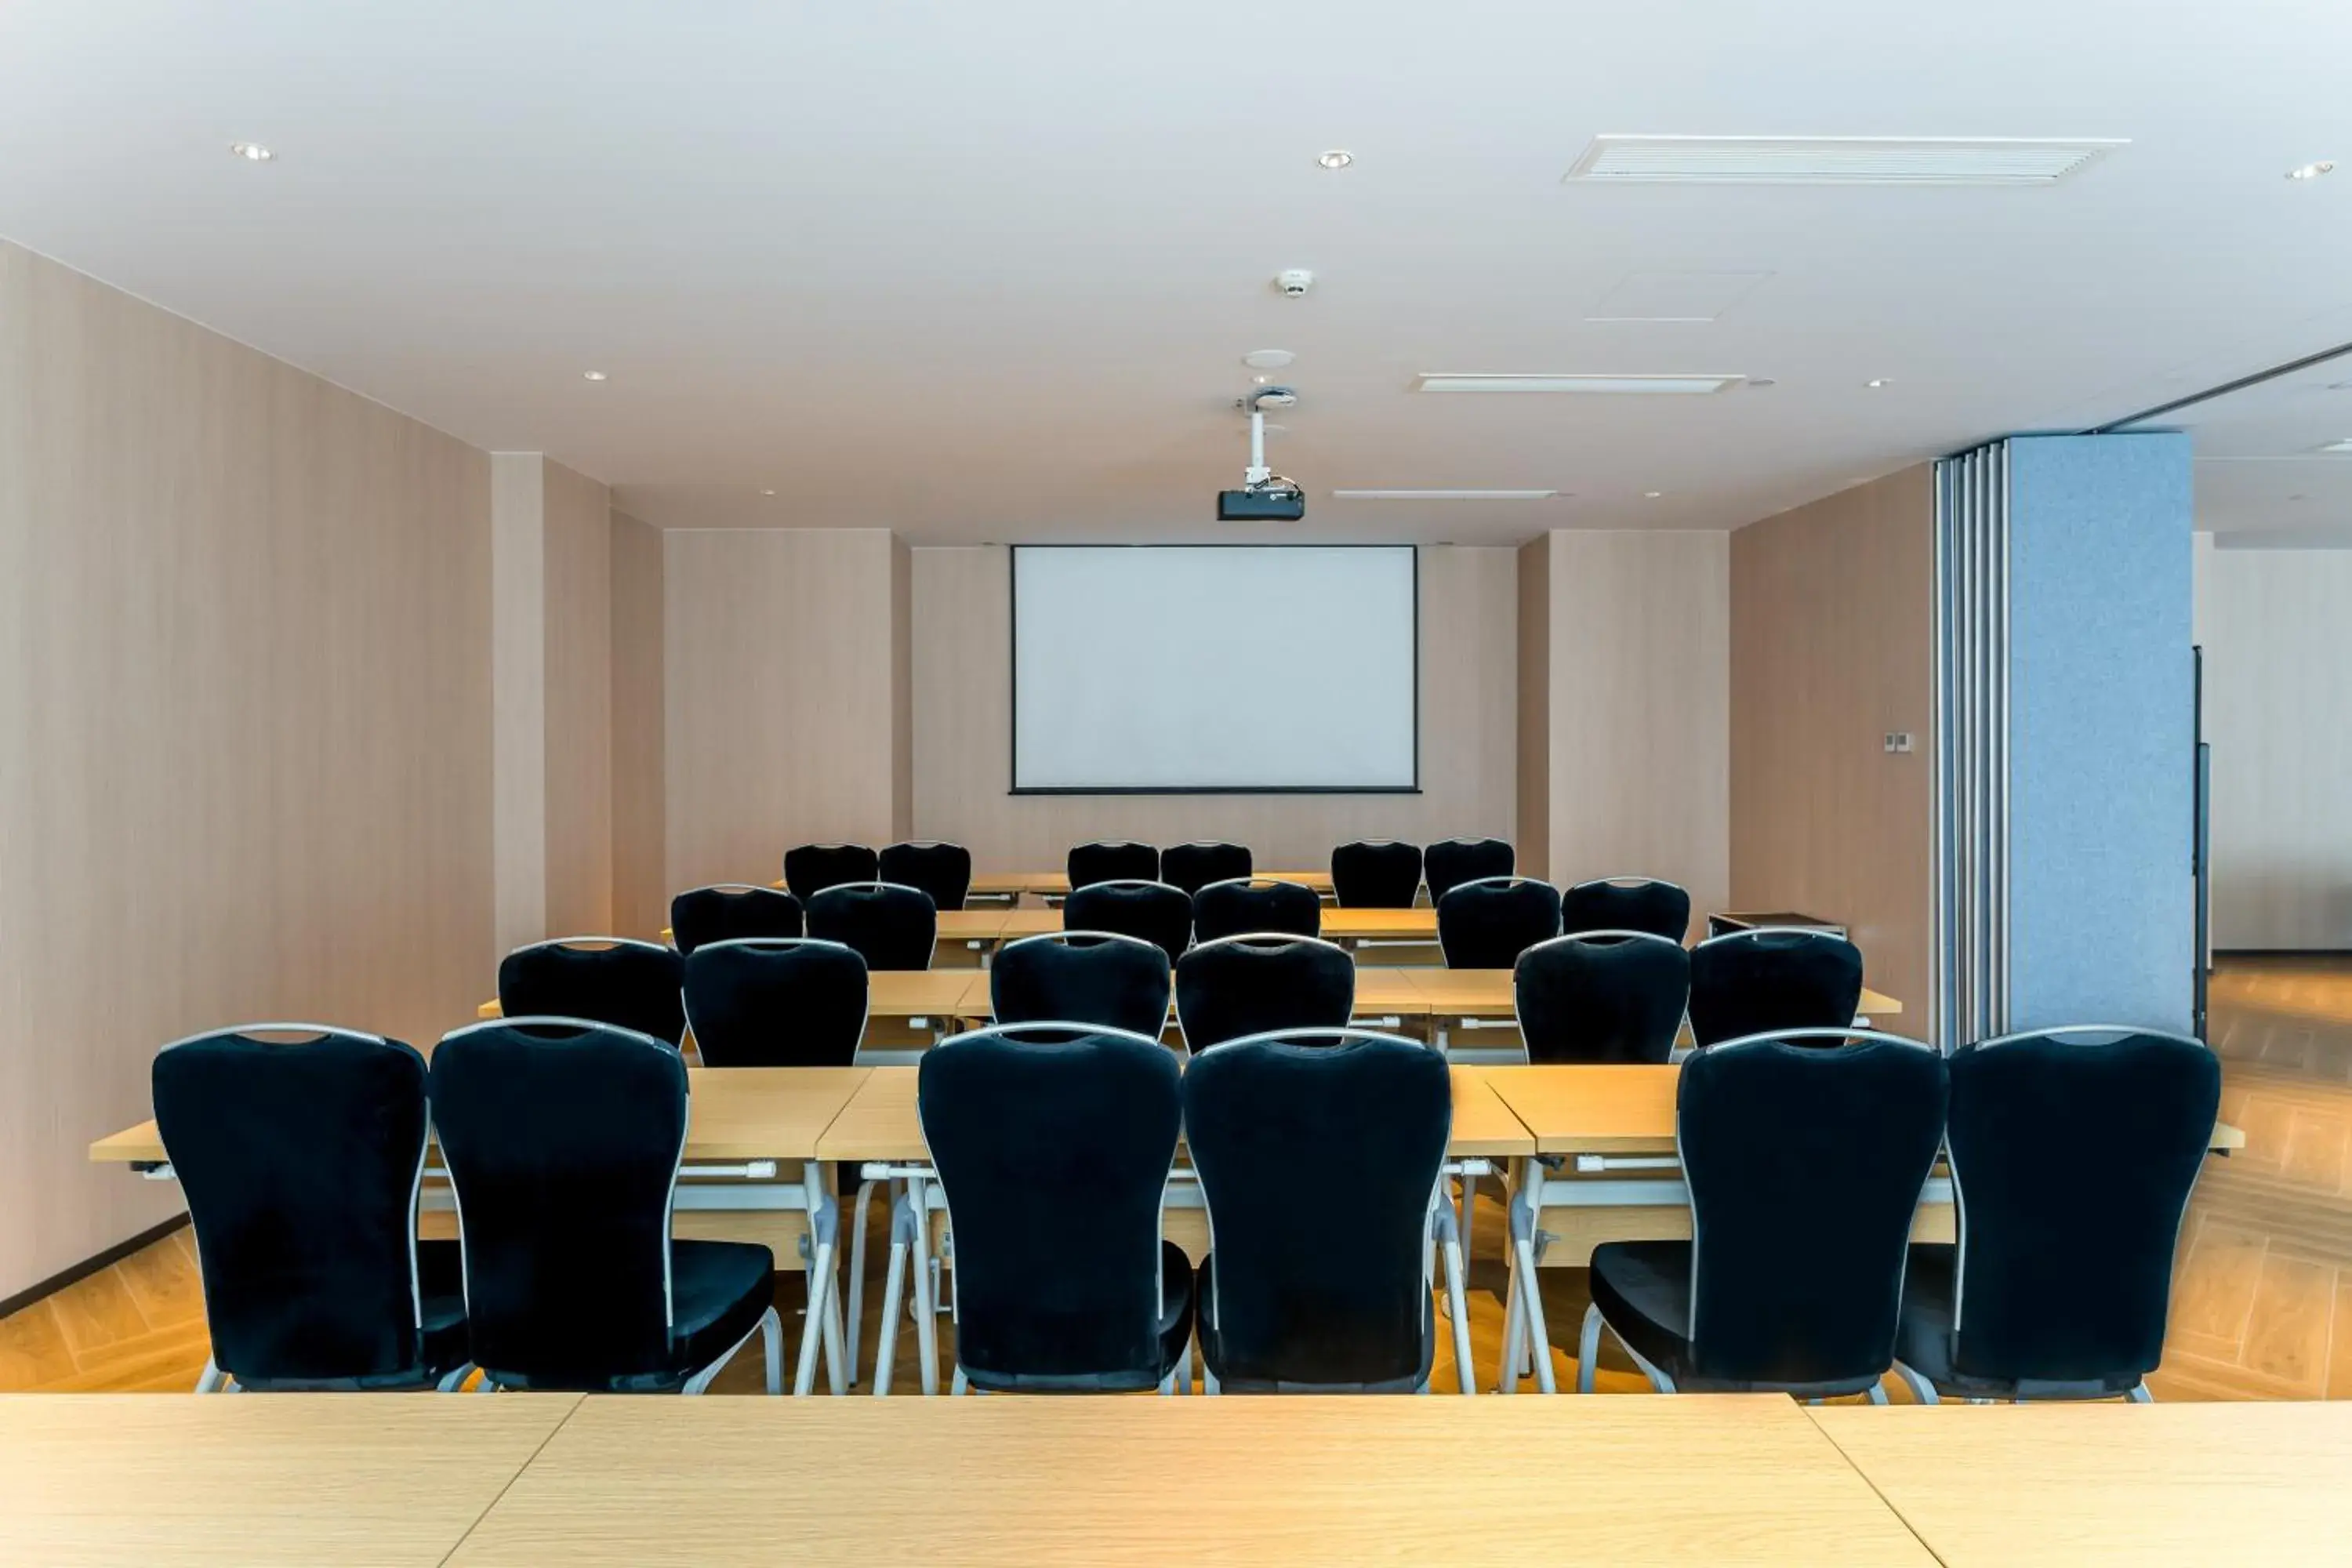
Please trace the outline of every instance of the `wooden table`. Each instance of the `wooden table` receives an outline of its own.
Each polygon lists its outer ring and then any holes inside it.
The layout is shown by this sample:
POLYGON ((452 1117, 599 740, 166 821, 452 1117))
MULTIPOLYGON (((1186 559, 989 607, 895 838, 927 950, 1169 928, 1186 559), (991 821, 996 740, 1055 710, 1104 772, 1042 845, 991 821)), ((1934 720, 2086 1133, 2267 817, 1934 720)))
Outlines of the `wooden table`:
MULTIPOLYGON (((975 873, 968 889, 971 896, 991 898, 1012 897, 1066 898, 1071 889, 1065 870, 975 873)), ((1328 868, 1320 870, 1278 870, 1253 871, 1255 879, 1298 882, 1328 897, 1333 889, 1328 868)))
MULTIPOLYGON (((946 968, 923 971, 877 970, 868 978, 868 1026, 877 1021, 890 1022, 931 1037, 951 1031, 957 1019, 987 1016, 988 976, 982 972, 967 968, 946 968), (982 1009, 976 1015, 967 1010, 976 994, 982 1009)), ((478 1005, 478 1019, 494 1019, 503 1016, 499 1003, 494 998, 478 1005)))
POLYGON ((2047 1404, 2008 1406, 1822 1407, 1806 1412, 1941 1562, 1957 1568, 2069 1568, 2090 1563, 2276 1564, 2352 1561, 2352 1404, 2261 1402, 2135 1406, 2047 1404))
POLYGON ((309 1568, 328 1564, 394 1568, 441 1563, 581 1401, 577 1394, 505 1394, 493 1398, 341 1394, 241 1396, 25 1394, 0 1396, 0 1562, 23 1565, 207 1563, 309 1568))
POLYGON ((1361 1567, 1365 1563, 1930 1564, 1933 1561, 1799 1407, 1784 1398, 1689 1395, 1675 1399, 1130 1398, 790 1401, 591 1398, 548 1443, 450 1560, 464 1568, 809 1564, 815 1568, 904 1563, 1158 1568, 1168 1563, 1361 1567))
MULTIPOLYGON (((1409 967, 1404 972, 1412 975, 1436 1013, 1450 1018, 1489 1019, 1516 1017, 1514 972, 1505 969, 1464 969, 1432 967, 1409 967)), ((1899 1016, 1905 1009, 1900 1000, 1864 987, 1861 998, 1861 1016, 1874 1019, 1899 1016)))

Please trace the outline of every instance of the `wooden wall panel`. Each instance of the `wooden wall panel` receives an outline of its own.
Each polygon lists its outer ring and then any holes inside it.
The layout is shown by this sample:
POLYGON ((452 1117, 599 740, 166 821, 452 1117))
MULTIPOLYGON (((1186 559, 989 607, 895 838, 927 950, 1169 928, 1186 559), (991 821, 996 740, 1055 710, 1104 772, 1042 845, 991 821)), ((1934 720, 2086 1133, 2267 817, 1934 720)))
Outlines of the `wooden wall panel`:
POLYGON ((1517 552, 1517 635, 1518 643, 1517 674, 1517 844, 1520 863, 1533 874, 1548 876, 1550 863, 1550 537, 1544 533, 1525 543, 1517 552))
POLYGON ((2219 949, 2352 949, 2352 656, 2344 647, 2347 610, 2352 610, 2352 551, 2207 548, 2199 552, 2200 637, 2206 650, 2206 737, 2212 746, 2212 941, 2219 949))
POLYGON ((890 574, 892 799, 890 837, 895 841, 909 837, 913 831, 913 782, 912 741, 913 728, 912 552, 905 541, 894 537, 891 542, 890 574))
POLYGON ((1674 880, 1689 889, 1696 919, 1723 904, 1728 889, 1727 536, 1717 531, 1554 531, 1549 539, 1549 847, 1551 879, 1564 887, 1593 876, 1649 875, 1674 880))
POLYGON ((845 839, 886 843, 893 830, 891 534, 880 530, 771 530, 664 532, 667 873, 674 889, 720 880, 767 880, 778 874, 783 849, 803 841, 845 839))
POLYGON ((0 243, 0 1296, 18 1290, 154 1223, 179 1206, 177 1191, 87 1163, 87 1142, 149 1114, 148 1068, 157 1047, 185 1033, 236 1022, 289 1018, 333 1021, 425 1041, 466 1020, 488 983, 492 942, 489 474, 487 456, 399 415, 8 244, 0 243))
POLYGON ((614 933, 653 940, 667 923, 670 889, 666 868, 665 805, 663 542, 661 533, 639 520, 617 512, 611 515, 610 622, 613 928, 614 933))
POLYGON ((545 861, 547 935, 601 933, 611 930, 614 918, 612 554, 610 500, 605 486, 549 461, 544 477, 545 861))
POLYGON ((490 457, 494 813, 495 951, 488 958, 547 935, 546 728, 547 682, 545 494, 547 463, 539 453, 501 452, 490 457))
POLYGON ((1731 534, 1731 900, 1743 908, 1790 909, 1847 922, 1864 950, 1870 984, 1906 1003, 1906 1026, 1924 1032, 1928 1016, 1933 872, 1933 489, 1931 469, 1922 465, 1742 528, 1731 534), (1915 735, 1913 753, 1887 754, 1882 738, 1891 731, 1915 735))
POLYGON ((1072 843, 1101 837, 1126 837, 1162 843, 1202 837, 1228 838, 1251 845, 1262 868, 1310 868, 1326 865, 1332 845, 1367 835, 1423 840, 1463 834, 1513 834, 1516 799, 1517 552, 1507 548, 1424 547, 1422 555, 1422 795, 1010 796, 1010 557, 1003 547, 916 549, 912 578, 914 832, 964 842, 984 871, 1058 868, 1072 843))

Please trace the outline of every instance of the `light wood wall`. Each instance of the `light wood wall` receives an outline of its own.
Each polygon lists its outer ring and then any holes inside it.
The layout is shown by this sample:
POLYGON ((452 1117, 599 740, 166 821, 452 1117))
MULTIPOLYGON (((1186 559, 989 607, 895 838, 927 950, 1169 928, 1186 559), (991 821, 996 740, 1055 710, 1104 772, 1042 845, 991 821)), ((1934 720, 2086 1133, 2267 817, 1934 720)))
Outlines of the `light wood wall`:
POLYGON ((2216 549, 2211 535, 2200 535, 2198 603, 2206 672, 2205 735, 2212 746, 2212 942, 2217 949, 2352 949, 2352 654, 2346 650, 2347 609, 2352 609, 2352 550, 2216 549))
POLYGON ((1731 591, 1730 859, 1732 903, 1745 909, 1789 910, 1846 922, 1864 953, 1869 984, 1906 1001, 1907 1021, 1924 1031, 1929 1000, 1933 870, 1933 488, 1931 468, 1922 465, 1742 528, 1730 534, 1731 591), (1916 750, 1889 755, 1883 737, 1891 731, 1912 733, 1916 750))
POLYGON ((1549 534, 1542 534, 1518 548, 1517 563, 1518 659, 1517 669, 1517 848, 1521 864, 1534 874, 1549 876, 1550 864, 1550 570, 1549 534))
POLYGON ((892 534, 879 530, 667 531, 662 536, 666 714, 666 874, 671 890, 723 880, 764 881, 779 874, 782 850, 800 842, 843 839, 887 843, 894 828, 892 534))
POLYGON ((1110 836, 1168 843, 1209 837, 1250 844, 1261 867, 1285 869, 1324 867, 1333 845, 1360 837, 1394 837, 1421 841, 1459 835, 1513 835, 1516 800, 1517 552, 1507 548, 1428 547, 1422 556, 1422 795, 1416 795, 1013 796, 1007 793, 1010 772, 1010 552, 1002 547, 918 548, 913 552, 913 827, 918 836, 965 842, 982 870, 1056 868, 1073 843, 1110 836))
POLYGON ((493 933, 489 469, 482 452, 7 243, 0 243, 0 1296, 28 1287, 174 1212, 177 1190, 87 1163, 87 1142, 149 1115, 149 1065, 158 1046, 191 1031, 243 1021, 315 1018, 426 1040, 468 1017, 485 985, 493 933))
POLYGON ((544 479, 544 539, 546 931, 551 935, 608 932, 614 922, 614 692, 611 510, 606 486, 549 461, 544 479))
POLYGON ((639 520, 616 512, 611 516, 610 593, 613 930, 616 933, 652 941, 667 923, 670 889, 666 873, 663 542, 661 533, 639 520))
POLYGON ((547 732, 545 484, 547 464, 539 453, 504 452, 490 456, 494 807, 493 874, 496 918, 494 950, 485 959, 547 935, 546 740, 547 732))
POLYGON ((1655 531, 1553 531, 1547 548, 1549 597, 1547 756, 1549 879, 1563 887, 1594 877, 1643 874, 1676 881, 1690 890, 1696 924, 1709 908, 1723 908, 1728 889, 1728 538, 1721 532, 1655 531))

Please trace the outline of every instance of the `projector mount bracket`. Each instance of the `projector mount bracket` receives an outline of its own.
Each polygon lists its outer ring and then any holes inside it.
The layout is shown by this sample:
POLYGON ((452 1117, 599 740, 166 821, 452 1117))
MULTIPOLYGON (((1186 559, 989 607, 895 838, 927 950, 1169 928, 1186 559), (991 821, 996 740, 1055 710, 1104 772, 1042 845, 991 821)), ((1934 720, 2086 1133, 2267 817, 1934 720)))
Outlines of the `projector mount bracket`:
POLYGON ((1298 397, 1293 387, 1270 385, 1257 388, 1249 395, 1236 400, 1236 407, 1245 410, 1249 416, 1251 437, 1250 462, 1245 471, 1244 489, 1256 495, 1297 497, 1302 492, 1297 482, 1273 472, 1265 461, 1264 420, 1266 408, 1285 409, 1296 405, 1298 397))

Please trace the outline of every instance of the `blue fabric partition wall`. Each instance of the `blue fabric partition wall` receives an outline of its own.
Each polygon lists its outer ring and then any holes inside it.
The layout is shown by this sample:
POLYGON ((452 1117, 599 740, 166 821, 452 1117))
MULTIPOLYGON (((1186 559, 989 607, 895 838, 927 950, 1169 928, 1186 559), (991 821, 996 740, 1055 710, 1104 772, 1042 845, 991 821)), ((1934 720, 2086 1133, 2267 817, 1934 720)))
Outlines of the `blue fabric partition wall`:
POLYGON ((2047 1026, 2103 1021, 2180 1032, 2191 1026, 2194 910, 2191 872, 2193 720, 2190 446, 2186 435, 2156 433, 2011 438, 1938 464, 1938 873, 1939 1030, 1949 1043, 2047 1026))

